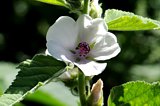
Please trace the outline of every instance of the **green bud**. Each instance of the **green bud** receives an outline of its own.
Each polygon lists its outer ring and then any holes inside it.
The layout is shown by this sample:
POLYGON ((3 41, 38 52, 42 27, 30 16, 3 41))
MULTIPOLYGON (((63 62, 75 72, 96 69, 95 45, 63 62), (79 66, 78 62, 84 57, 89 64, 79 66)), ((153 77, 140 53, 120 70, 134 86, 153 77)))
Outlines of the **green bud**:
POLYGON ((72 68, 74 69, 66 70, 66 72, 65 72, 58 77, 57 79, 63 82, 65 85, 66 86, 70 88, 73 95, 78 95, 78 91, 77 93, 76 89, 78 82, 78 78, 77 80, 79 70, 77 69, 79 68, 72 68))
POLYGON ((90 6, 91 4, 90 15, 92 18, 97 18, 101 17, 102 13, 101 3, 100 5, 98 2, 98 0, 92 0, 90 6))
POLYGON ((74 69, 66 70, 66 72, 65 72, 59 76, 59 79, 63 81, 66 81, 71 80, 77 78, 78 74, 78 68, 72 68, 74 69))
POLYGON ((103 82, 100 78, 92 87, 90 96, 89 96, 87 101, 89 106, 103 106, 103 88, 102 90, 103 86, 103 82))

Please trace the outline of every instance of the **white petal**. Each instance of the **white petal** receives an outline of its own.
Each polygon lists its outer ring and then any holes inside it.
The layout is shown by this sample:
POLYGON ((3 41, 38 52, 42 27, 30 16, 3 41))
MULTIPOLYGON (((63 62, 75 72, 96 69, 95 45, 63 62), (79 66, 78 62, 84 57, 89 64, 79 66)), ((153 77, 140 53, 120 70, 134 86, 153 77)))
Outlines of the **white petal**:
POLYGON ((51 55, 48 50, 47 48, 45 52, 46 55, 50 55, 51 57, 51 55))
POLYGON ((92 26, 96 27, 94 29, 97 31, 96 34, 102 34, 107 32, 108 31, 108 27, 105 22, 104 19, 100 18, 95 18, 97 19, 92 20, 92 26))
POLYGON ((85 76, 92 76, 97 75, 104 71, 105 67, 106 67, 107 63, 98 63, 94 61, 85 60, 78 63, 75 63, 75 65, 81 69, 85 76))
POLYGON ((97 35, 102 35, 100 34, 106 33, 108 28, 107 29, 107 25, 106 25, 104 20, 100 18, 93 19, 89 16, 87 15, 83 15, 79 17, 77 21, 77 25, 79 30, 79 35, 80 43, 81 41, 86 42, 90 44, 92 44, 96 38, 97 35))
POLYGON ((51 40, 52 40, 54 46, 55 44, 58 45, 63 46, 65 48, 69 49, 73 49, 73 47, 75 44, 77 40, 78 33, 76 25, 76 22, 71 18, 67 16, 63 16, 59 18, 58 18, 54 24, 50 27, 47 33, 46 39, 47 37, 47 42, 51 40))
POLYGON ((51 40, 47 42, 46 47, 47 45, 48 54, 52 55, 53 57, 59 60, 70 62, 73 61, 73 54, 66 48, 60 45, 57 45, 53 40, 52 42, 51 40))
POLYGON ((120 52, 120 48, 118 42, 117 44, 117 39, 115 35, 109 32, 105 33, 97 38, 97 41, 96 41, 94 46, 90 52, 89 56, 97 60, 106 60, 114 57, 120 52))
POLYGON ((79 33, 78 31, 79 39, 80 41, 78 42, 84 41, 85 42, 84 36, 87 36, 85 34, 87 33, 87 29, 91 24, 92 19, 89 15, 85 14, 81 15, 77 20, 76 23, 78 27, 78 29, 79 33))
POLYGON ((102 35, 105 35, 103 34, 108 32, 107 27, 107 26, 104 21, 104 20, 100 18, 95 18, 97 19, 92 20, 91 24, 93 25, 89 26, 86 32, 85 36, 86 42, 88 42, 90 44, 95 43, 95 41, 97 38, 98 37, 102 35))
POLYGON ((84 29, 91 25, 92 18, 88 15, 86 14, 84 14, 82 15, 77 19, 76 23, 79 28, 79 30, 83 32, 83 30, 86 30, 84 29))

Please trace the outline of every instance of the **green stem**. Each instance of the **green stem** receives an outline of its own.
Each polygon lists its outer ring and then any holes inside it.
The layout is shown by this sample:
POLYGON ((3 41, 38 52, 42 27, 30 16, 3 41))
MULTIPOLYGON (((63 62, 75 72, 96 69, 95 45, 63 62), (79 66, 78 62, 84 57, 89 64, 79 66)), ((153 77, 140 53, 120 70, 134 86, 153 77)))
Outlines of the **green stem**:
POLYGON ((84 0, 84 4, 83 13, 85 14, 89 14, 90 1, 91 0, 84 0))
POLYGON ((87 106, 86 99, 86 88, 85 77, 83 73, 81 72, 79 72, 78 85, 78 87, 80 99, 81 106, 87 106))

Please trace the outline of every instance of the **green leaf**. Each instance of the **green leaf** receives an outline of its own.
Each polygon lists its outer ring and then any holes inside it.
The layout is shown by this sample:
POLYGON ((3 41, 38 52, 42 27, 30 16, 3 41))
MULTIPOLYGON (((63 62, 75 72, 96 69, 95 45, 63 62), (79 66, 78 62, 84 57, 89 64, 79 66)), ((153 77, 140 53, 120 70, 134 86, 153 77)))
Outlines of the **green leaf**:
POLYGON ((40 87, 40 89, 39 89, 34 93, 30 95, 26 96, 25 101, 27 100, 28 101, 35 101, 37 103, 44 104, 44 106, 77 106, 77 102, 79 102, 79 100, 78 96, 74 96, 71 92, 70 88, 66 87, 63 82, 59 81, 55 82, 52 82, 48 84, 45 86, 40 87))
POLYGON ((112 88, 111 92, 108 99, 108 106, 160 106, 160 83, 158 82, 156 82, 152 83, 152 84, 141 81, 138 81, 134 82, 129 82, 125 84, 123 84, 119 86, 112 88))
POLYGON ((66 63, 57 60, 50 56, 42 55, 37 55, 31 60, 27 60, 21 63, 18 67, 20 70, 16 78, 12 84, 0 98, 0 106, 11 106, 16 103, 23 99, 26 95, 33 92, 41 86, 46 84, 63 73, 64 72, 65 64, 66 63))
POLYGON ((28 102, 32 101, 31 102, 33 101, 40 104, 44 104, 46 106, 67 106, 61 101, 57 100, 56 96, 55 98, 50 95, 51 92, 47 94, 46 92, 43 92, 39 90, 37 91, 31 95, 28 96, 24 99, 28 102))
POLYGON ((50 4, 55 5, 63 6, 67 8, 69 8, 68 4, 67 4, 66 0, 36 0, 38 1, 50 4))
POLYGON ((16 74, 17 76, 18 69, 14 68, 18 65, 16 64, 15 64, 7 62, 0 62, 0 94, 1 96, 4 91, 5 90, 6 90, 11 83, 15 78, 16 74))
POLYGON ((104 18, 108 26, 109 30, 125 31, 130 31, 141 30, 145 30, 160 29, 160 22, 158 21, 147 18, 145 18, 141 16, 136 15, 132 13, 128 12, 121 11, 121 10, 110 9, 105 11, 105 16, 104 18))

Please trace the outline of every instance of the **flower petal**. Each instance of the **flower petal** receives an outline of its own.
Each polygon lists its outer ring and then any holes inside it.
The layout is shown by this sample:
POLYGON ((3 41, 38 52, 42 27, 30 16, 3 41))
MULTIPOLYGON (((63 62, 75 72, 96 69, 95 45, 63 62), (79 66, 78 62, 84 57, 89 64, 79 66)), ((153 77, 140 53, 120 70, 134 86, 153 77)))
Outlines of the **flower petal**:
POLYGON ((100 18, 93 19, 89 16, 87 15, 83 15, 79 17, 77 21, 77 25, 79 30, 79 37, 80 41, 86 42, 90 44, 94 43, 95 37, 96 39, 97 34, 100 35, 107 32, 108 29, 106 24, 104 20, 100 18))
POLYGON ((56 45, 60 45, 64 47, 65 48, 69 49, 73 49, 73 47, 75 44, 77 40, 78 33, 76 25, 76 22, 71 18, 67 16, 63 16, 59 18, 58 18, 54 24, 50 27, 47 33, 46 39, 47 37, 47 42, 51 40, 52 40, 54 46, 56 43, 56 45))
POLYGON ((66 48, 62 46, 55 43, 55 42, 51 40, 49 41, 48 41, 46 45, 47 45, 47 49, 48 53, 46 51, 46 53, 51 55, 55 58, 59 60, 70 62, 73 61, 73 54, 66 48))
POLYGON ((100 18, 95 18, 97 19, 93 19, 92 22, 92 27, 94 27, 94 31, 95 29, 97 33, 95 34, 102 34, 107 32, 108 31, 108 27, 105 22, 104 19, 100 18))
POLYGON ((100 35, 98 36, 94 46, 90 52, 89 56, 97 60, 106 60, 114 57, 120 52, 120 48, 118 42, 117 44, 117 39, 115 35, 109 32, 104 33, 102 36, 102 33, 100 37, 100 35))
POLYGON ((95 18, 97 19, 92 20, 91 24, 93 25, 89 26, 85 34, 86 43, 87 41, 90 45, 91 44, 95 43, 95 41, 97 38, 98 37, 102 35, 105 35, 103 34, 108 32, 108 30, 107 26, 104 21, 104 20, 100 18, 95 18))
POLYGON ((48 50, 49 49, 46 49, 45 54, 46 55, 52 56, 51 55, 48 50))
POLYGON ((92 76, 97 75, 104 71, 105 67, 106 67, 107 63, 98 63, 94 61, 84 60, 85 61, 81 61, 78 63, 74 63, 76 66, 80 68, 85 75, 86 76, 92 76))
POLYGON ((77 20, 76 23, 78 27, 78 31, 80 31, 78 33, 80 41, 78 42, 84 41, 82 42, 86 42, 84 38, 85 35, 86 37, 85 33, 86 34, 87 29, 91 24, 91 22, 92 18, 88 15, 86 14, 81 15, 77 20))

